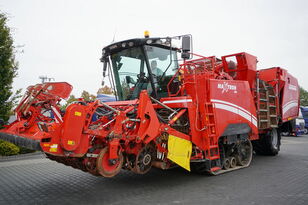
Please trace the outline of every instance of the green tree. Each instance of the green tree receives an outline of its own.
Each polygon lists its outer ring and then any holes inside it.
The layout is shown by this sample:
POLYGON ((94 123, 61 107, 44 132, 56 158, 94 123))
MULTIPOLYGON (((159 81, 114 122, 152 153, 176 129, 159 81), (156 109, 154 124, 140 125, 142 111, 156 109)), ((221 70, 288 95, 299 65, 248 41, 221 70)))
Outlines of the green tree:
POLYGON ((84 90, 81 95, 81 99, 82 98, 86 101, 94 101, 96 98, 96 96, 91 94, 87 91, 84 90))
POLYGON ((70 95, 70 96, 66 102, 66 104, 62 106, 61 105, 61 110, 65 110, 67 106, 71 103, 75 101, 79 101, 78 100, 74 95, 70 95))
MULTIPOLYGON (((82 98, 86 101, 92 101, 96 100, 96 96, 89 93, 89 92, 84 90, 82 93, 80 98, 82 98)), ((61 108, 61 110, 65 110, 68 105, 75 101, 78 101, 79 98, 77 98, 73 95, 70 95, 70 96, 66 102, 66 104, 64 104, 61 108)))
POLYGON ((302 87, 300 87, 300 105, 303 106, 308 106, 308 92, 302 87))
POLYGON ((104 87, 100 88, 99 89, 97 92, 97 94, 113 94, 113 89, 105 85, 104 87))
POLYGON ((67 101, 68 105, 69 104, 73 102, 78 100, 74 95, 70 95, 70 96, 67 101))
POLYGON ((5 14, 0 13, 0 80, 0 118, 6 122, 9 118, 12 113, 12 109, 14 105, 15 105, 21 91, 21 89, 13 95, 12 87, 13 79, 17 76, 18 64, 15 58, 15 52, 16 52, 10 28, 6 25, 8 20, 5 14))

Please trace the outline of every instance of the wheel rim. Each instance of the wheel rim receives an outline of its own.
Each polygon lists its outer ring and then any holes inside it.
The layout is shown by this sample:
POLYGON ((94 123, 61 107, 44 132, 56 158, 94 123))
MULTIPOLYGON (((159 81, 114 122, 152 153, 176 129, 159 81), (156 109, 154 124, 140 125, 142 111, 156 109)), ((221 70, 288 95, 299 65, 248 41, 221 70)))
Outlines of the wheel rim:
POLYGON ((121 152, 118 153, 118 157, 120 157, 116 160, 112 160, 114 161, 109 160, 109 152, 108 147, 104 147, 106 148, 102 149, 98 157, 97 162, 97 169, 99 173, 100 174, 105 177, 112 177, 119 173, 122 167, 123 161, 123 156, 121 152))
POLYGON ((271 132, 272 145, 274 149, 278 149, 278 134, 276 129, 273 129, 271 132))
POLYGON ((248 138, 246 141, 242 141, 239 146, 238 155, 236 157, 236 161, 238 165, 243 166, 247 166, 251 163, 252 157, 252 145, 250 140, 248 138))
POLYGON ((228 170, 230 168, 231 164, 229 158, 226 158, 224 161, 223 169, 224 168, 226 170, 228 170))
POLYGON ((136 167, 132 170, 135 172, 139 174, 144 174, 148 172, 151 168, 154 154, 153 156, 153 148, 151 145, 147 145, 141 149, 138 153, 136 157, 135 166, 136 167))
POLYGON ((230 160, 230 166, 231 168, 235 168, 236 166, 236 162, 237 164, 235 157, 231 157, 230 160))

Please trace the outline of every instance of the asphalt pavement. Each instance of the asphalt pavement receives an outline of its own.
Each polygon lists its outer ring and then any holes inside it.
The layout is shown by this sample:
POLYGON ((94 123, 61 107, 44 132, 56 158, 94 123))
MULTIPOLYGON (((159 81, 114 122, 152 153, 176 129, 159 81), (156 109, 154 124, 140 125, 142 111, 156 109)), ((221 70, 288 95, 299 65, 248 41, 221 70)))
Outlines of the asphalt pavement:
POLYGON ((106 204, 110 205, 127 204, 159 204, 163 205, 168 204, 243 204, 247 205, 252 204, 263 205, 276 204, 293 204, 308 204, 308 135, 299 137, 283 137, 281 151, 278 156, 273 157, 265 156, 255 156, 250 167, 221 175, 215 176, 201 175, 190 173, 180 168, 165 171, 154 169, 144 175, 138 175, 127 171, 123 171, 113 178, 96 177, 86 173, 44 158, 43 154, 37 154, 0 158, 0 204, 79 204, 106 204))

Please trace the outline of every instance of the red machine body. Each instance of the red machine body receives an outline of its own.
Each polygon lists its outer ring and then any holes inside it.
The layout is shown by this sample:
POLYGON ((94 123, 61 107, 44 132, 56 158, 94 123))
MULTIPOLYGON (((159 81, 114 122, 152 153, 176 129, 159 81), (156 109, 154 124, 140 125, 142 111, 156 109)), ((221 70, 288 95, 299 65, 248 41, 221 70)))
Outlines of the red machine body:
MULTIPOLYGON (((178 165, 188 170, 218 174, 249 166, 252 156, 253 145, 257 153, 277 155, 280 145, 280 131, 286 122, 297 117, 299 106, 299 96, 297 80, 280 67, 261 70, 256 70, 256 57, 246 53, 238 53, 233 55, 223 56, 221 60, 214 57, 201 57, 197 59, 186 61, 178 67, 177 71, 171 77, 165 77, 168 81, 165 87, 160 88, 167 90, 167 97, 153 98, 143 84, 148 81, 148 77, 143 77, 139 97, 135 99, 103 103, 97 100, 93 102, 78 101, 68 106, 65 112, 60 112, 58 103, 61 98, 68 98, 72 86, 66 83, 47 83, 29 87, 24 98, 16 109, 17 120, 0 132, 0 136, 6 140, 21 144, 31 143, 31 148, 40 148, 51 159, 96 175, 111 177, 115 175, 123 168, 139 174, 145 174, 153 166, 165 169, 178 165), (54 115, 48 116, 43 114, 46 109, 54 115)), ((133 93, 138 89, 138 83, 134 83, 134 87, 126 90, 133 93)), ((121 59, 116 59, 114 65, 121 59)))
POLYGON ((273 67, 275 68, 264 69, 259 71, 260 80, 261 79, 267 82, 275 88, 275 93, 279 94, 280 100, 281 105, 279 106, 277 111, 282 114, 282 122, 285 122, 295 118, 298 116, 299 108, 299 94, 298 83, 297 79, 290 74, 286 70, 279 67, 273 67), (273 79, 274 75, 276 77, 273 79))
POLYGON ((72 86, 65 82, 59 82, 55 83, 49 82, 51 83, 39 84, 33 86, 29 86, 25 94, 22 98, 19 104, 15 110, 17 120, 10 124, 5 126, 5 133, 9 134, 9 136, 2 136, 2 138, 6 140, 26 147, 30 149, 40 149, 39 142, 46 136, 41 131, 39 127, 45 123, 55 123, 54 127, 55 126, 63 122, 61 113, 59 103, 62 99, 68 98, 72 90, 72 86))

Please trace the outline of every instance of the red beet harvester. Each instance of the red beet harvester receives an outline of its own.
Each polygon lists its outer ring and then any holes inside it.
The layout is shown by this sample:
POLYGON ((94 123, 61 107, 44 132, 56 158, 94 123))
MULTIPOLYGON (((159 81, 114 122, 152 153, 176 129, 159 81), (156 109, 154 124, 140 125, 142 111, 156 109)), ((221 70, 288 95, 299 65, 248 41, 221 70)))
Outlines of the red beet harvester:
POLYGON ((116 101, 103 103, 99 101, 89 102, 81 100, 70 104, 65 111, 61 111, 59 103, 61 99, 67 99, 73 87, 65 82, 51 82, 28 87, 26 93, 15 111, 18 119, 1 130, 0 138, 21 146, 43 151, 49 159, 77 168, 95 175, 110 177, 115 176, 122 168, 140 174, 148 172, 152 166, 164 169, 168 169, 178 165, 190 171, 207 172, 214 175, 246 167, 250 165, 254 149, 258 154, 275 155, 280 151, 280 132, 290 129, 290 121, 298 116, 299 104, 299 90, 297 80, 284 69, 279 67, 256 70, 257 58, 247 53, 238 53, 217 58, 213 56, 205 57, 192 53, 191 36, 186 35, 177 37, 132 39, 114 43, 104 48, 101 60, 104 66, 103 75, 108 77, 116 97, 116 101), (180 49, 173 44, 179 39, 181 43, 180 49))

